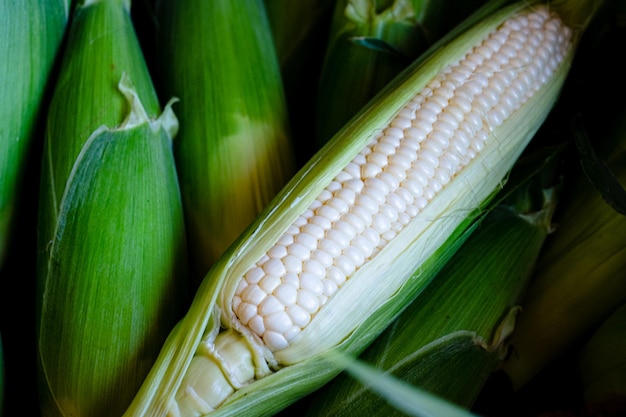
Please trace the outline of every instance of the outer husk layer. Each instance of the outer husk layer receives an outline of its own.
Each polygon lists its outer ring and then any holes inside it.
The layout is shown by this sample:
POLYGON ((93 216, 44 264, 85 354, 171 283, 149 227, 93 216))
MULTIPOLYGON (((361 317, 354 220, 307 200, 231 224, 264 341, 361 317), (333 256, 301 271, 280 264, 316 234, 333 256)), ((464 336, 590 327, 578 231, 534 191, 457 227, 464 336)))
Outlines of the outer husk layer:
POLYGON ((16 216, 16 211, 23 194, 20 190, 23 184, 26 167, 32 147, 38 148, 39 142, 33 143, 40 131, 37 127, 42 114, 46 90, 52 76, 52 71, 66 25, 68 14, 64 0, 48 0, 42 1, 26 0, 22 1, 2 0, 0 4, 0 40, 0 96, 3 100, 0 104, 0 118, 2 125, 0 133, 0 265, 3 265, 4 256, 13 231, 12 225, 16 216))
POLYGON ((269 23, 261 0, 223 0, 219 1, 161 0, 158 7, 159 25, 159 75, 161 90, 166 97, 175 96, 180 98, 177 113, 181 122, 181 130, 174 145, 189 235, 193 271, 199 282, 214 262, 252 221, 295 172, 295 163, 290 141, 285 101, 280 71, 269 23))
POLYGON ((49 111, 43 160, 39 220, 37 303, 37 345, 41 411, 43 416, 119 416, 127 406, 152 365, 167 334, 180 317, 186 270, 185 238, 181 203, 171 146, 176 120, 169 108, 162 114, 132 27, 127 8, 119 2, 100 1, 76 7, 73 15, 67 47, 49 111))

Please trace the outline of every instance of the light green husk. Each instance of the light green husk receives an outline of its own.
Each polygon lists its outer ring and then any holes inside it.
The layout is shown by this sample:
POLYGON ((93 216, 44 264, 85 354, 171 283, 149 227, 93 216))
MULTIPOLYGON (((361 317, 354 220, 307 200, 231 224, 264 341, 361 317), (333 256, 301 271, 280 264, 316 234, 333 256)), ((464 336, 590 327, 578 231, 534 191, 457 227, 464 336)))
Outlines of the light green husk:
POLYGON ((181 98, 176 107, 182 127, 174 145, 188 230, 190 253, 194 275, 200 280, 215 261, 253 220, 295 172, 295 163, 289 135, 286 107, 280 71, 268 20, 261 0, 224 0, 218 1, 160 0, 157 10, 159 19, 157 68, 162 94, 181 98))
POLYGON ((402 411, 405 416, 425 417, 429 416, 436 417, 475 417, 473 413, 414 385, 409 384, 391 375, 362 361, 337 354, 328 355, 330 361, 337 362, 354 378, 361 381, 384 398, 398 410, 402 411))
MULTIPOLYGON (((323 353, 335 349, 356 356, 380 334, 413 298, 422 291, 467 235, 467 230, 505 180, 507 173, 545 119, 558 96, 575 50, 572 46, 562 64, 544 86, 508 120, 491 133, 500 140, 487 141, 486 149, 442 190, 423 212, 426 222, 414 221, 378 254, 375 260, 363 266, 322 309, 289 347, 275 353, 276 359, 286 366, 274 373, 256 381, 235 392, 212 416, 270 415, 323 385, 341 370, 328 366, 323 353)), ((514 12, 530 4, 525 1, 487 16, 477 15, 481 23, 456 38, 448 38, 426 59, 417 61, 346 125, 296 175, 215 264, 204 279, 187 314, 170 335, 157 362, 125 416, 164 416, 201 339, 214 333, 220 325, 219 314, 222 322, 229 323, 228 306, 241 275, 269 249, 283 232, 310 204, 320 192, 396 113, 411 98, 443 67, 458 60, 463 54, 514 12)), ((591 4, 575 2, 582 12, 583 19, 566 19, 566 24, 582 29, 592 10, 591 4)))
POLYGON ((27 0, 0 0, 0 7, 0 70, 0 96, 2 100, 0 107, 0 118, 2 125, 0 132, 0 264, 2 265, 12 234, 16 232, 13 227, 16 211, 23 193, 22 186, 27 162, 32 149, 38 149, 39 142, 36 137, 40 132, 37 126, 44 113, 43 108, 47 87, 52 76, 52 69, 60 47, 68 16, 67 6, 65 0, 45 0, 41 1, 27 0))
MULTIPOLYGON (((540 180, 532 180, 484 216, 473 232, 431 283, 358 359, 413 386, 420 388, 466 409, 471 407, 488 377, 502 359, 506 349, 506 339, 513 329, 520 302, 542 245, 552 226, 551 221, 557 198, 554 188, 545 189, 540 180), (531 202, 539 192, 539 205, 531 202)), ((349 373, 339 376, 304 403, 311 404, 307 416, 394 416, 403 414, 370 388, 368 381, 357 382, 349 373)), ((552 160, 552 154, 546 161, 552 160)))
POLYGON ((160 347, 174 324, 181 317, 186 278, 186 254, 183 215, 172 150, 172 139, 178 126, 169 104, 162 113, 132 26, 127 3, 105 0, 77 5, 73 13, 64 56, 48 113, 42 165, 39 220, 37 293, 37 346, 41 410, 42 416, 120 416, 132 399, 153 363, 160 347))

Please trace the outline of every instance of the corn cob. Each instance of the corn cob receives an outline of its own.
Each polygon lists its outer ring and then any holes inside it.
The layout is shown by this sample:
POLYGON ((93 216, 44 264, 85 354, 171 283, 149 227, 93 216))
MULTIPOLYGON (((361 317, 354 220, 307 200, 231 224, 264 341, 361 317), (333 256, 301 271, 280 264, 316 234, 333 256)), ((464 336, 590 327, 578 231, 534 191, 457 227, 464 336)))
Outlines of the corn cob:
POLYGON ((3 124, 0 134, 0 264, 3 264, 7 244, 11 234, 14 216, 21 194, 21 188, 26 162, 32 147, 37 124, 43 106, 44 96, 65 28, 68 12, 65 0, 25 1, 4 0, 0 2, 0 12, 3 22, 0 28, 0 93, 4 103, 0 107, 0 118, 3 124))
POLYGON ((68 18, 68 6, 65 0, 0 0, 0 96, 4 100, 0 106, 0 227, 0 328, 4 345, 0 350, 0 415, 13 415, 13 407, 22 412, 37 411, 36 405, 32 405, 30 411, 13 393, 36 389, 34 378, 30 377, 33 341, 31 332, 23 329, 31 323, 32 311, 31 298, 33 281, 29 266, 34 258, 33 238, 36 228, 32 219, 36 211, 38 170, 43 129, 42 121, 49 97, 49 91, 55 75, 54 69, 68 18), (15 298, 25 301, 16 307, 15 298))
POLYGON ((354 118, 296 175, 208 272, 186 316, 172 332, 158 361, 126 415, 163 416, 169 406, 171 415, 227 415, 250 412, 263 416, 273 413, 324 383, 338 372, 323 360, 324 352, 335 349, 358 354, 420 292, 457 246, 462 235, 503 182, 506 175, 551 109, 567 74, 578 36, 567 27, 584 28, 595 4, 576 2, 561 19, 549 10, 561 10, 556 3, 547 7, 522 1, 490 15, 457 38, 450 39, 427 59, 418 61, 375 101, 354 118), (226 345, 238 351, 232 361, 226 345))
POLYGON ((296 171, 289 137, 286 108, 279 68, 268 21, 261 0, 225 0, 221 1, 163 0, 158 3, 159 28, 158 33, 160 55, 158 59, 162 93, 180 98, 178 115, 181 122, 181 130, 174 145, 188 229, 193 274, 200 280, 209 268, 296 171))
MULTIPOLYGON (((476 225, 475 230, 438 274, 435 279, 358 359, 407 382, 467 409, 471 407, 489 375, 503 358, 506 351, 506 339, 512 330, 522 296, 544 240, 552 228, 551 220, 556 204, 557 194, 554 188, 544 188, 540 174, 538 179, 531 179, 493 209, 476 225)), ((341 375, 304 403, 311 405, 306 416, 393 416, 402 414, 388 404, 365 384, 358 383, 349 374, 341 375)), ((546 171, 553 171, 549 161, 546 171)), ((551 154, 547 161, 555 159, 551 154)))
POLYGON ((186 259, 183 215, 172 150, 172 139, 178 124, 169 104, 162 113, 130 20, 128 1, 77 1, 73 13, 62 63, 49 108, 42 164, 39 216, 37 303, 37 345, 41 416, 119 416, 128 405, 157 356, 158 348, 182 313, 185 290, 186 259))

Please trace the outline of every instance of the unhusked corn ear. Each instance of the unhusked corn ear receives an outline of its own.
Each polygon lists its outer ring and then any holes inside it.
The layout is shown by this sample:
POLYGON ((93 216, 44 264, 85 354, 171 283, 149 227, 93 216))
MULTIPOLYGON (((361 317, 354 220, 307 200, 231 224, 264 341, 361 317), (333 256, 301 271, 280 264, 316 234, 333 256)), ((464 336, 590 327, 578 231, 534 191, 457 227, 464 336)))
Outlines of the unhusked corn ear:
POLYGON ((0 96, 2 100, 0 107, 0 118, 2 125, 0 132, 0 265, 2 265, 13 228, 15 218, 20 199, 24 197, 23 188, 26 164, 33 148, 38 149, 36 137, 41 131, 38 127, 40 119, 43 115, 45 95, 52 76, 52 69, 60 47, 68 16, 67 7, 64 0, 0 0, 0 7, 0 79, 0 96))
POLYGON ((130 19, 129 3, 116 0, 80 1, 73 12, 63 58, 48 111, 40 188, 36 325, 39 395, 42 416, 119 416, 128 405, 151 367, 166 336, 181 315, 186 293, 186 257, 183 215, 172 151, 172 139, 178 125, 169 103, 162 113, 130 19))
POLYGON ((375 0, 360 1, 340 0, 335 3, 328 39, 316 97, 315 128, 316 150, 322 146, 381 89, 423 52, 438 38, 444 34, 439 29, 443 20, 442 10, 446 2, 413 2, 409 0, 382 2, 375 0))
MULTIPOLYGON (((545 238, 552 229, 551 219, 556 205, 557 194, 553 188, 544 188, 540 181, 530 178, 516 184, 518 190, 488 212, 476 225, 473 232, 437 275, 433 281, 363 353, 359 359, 402 380, 465 408, 471 408, 487 378, 501 360, 506 349, 506 340, 512 330, 522 296, 545 238)), ((387 416, 404 415, 363 384, 358 382, 348 374, 342 374, 303 403, 308 410, 307 416, 387 416)), ((521 171, 535 165, 534 158, 518 167, 521 171)), ((549 159, 554 159, 551 154, 548 158, 546 171, 553 171, 549 159)))
MULTIPOLYGON (((418 61, 340 131, 294 178, 208 272, 187 315, 172 333, 154 370, 126 415, 161 415, 165 401, 171 400, 170 415, 229 415, 250 412, 267 415, 322 385, 339 371, 323 362, 324 353, 335 348, 355 355, 367 346, 427 284, 458 246, 460 238, 500 187, 507 174, 554 104, 569 68, 577 40, 568 25, 583 27, 592 6, 585 2, 584 19, 563 22, 551 7, 521 2, 490 15, 461 35, 444 44, 427 59, 418 61), (197 395, 203 388, 184 376, 201 374, 205 346, 215 346, 223 336, 220 327, 238 330, 251 350, 256 380, 233 392, 204 398, 197 395)), ((223 380, 230 381, 233 376, 224 371, 223 380)))
POLYGON ((194 278, 199 282, 214 262, 249 224, 295 172, 295 162, 289 135, 289 128, 280 70, 269 25, 262 0, 161 0, 157 9, 159 18, 157 68, 161 93, 180 98, 177 107, 181 128, 174 145, 188 230, 190 254, 194 278))

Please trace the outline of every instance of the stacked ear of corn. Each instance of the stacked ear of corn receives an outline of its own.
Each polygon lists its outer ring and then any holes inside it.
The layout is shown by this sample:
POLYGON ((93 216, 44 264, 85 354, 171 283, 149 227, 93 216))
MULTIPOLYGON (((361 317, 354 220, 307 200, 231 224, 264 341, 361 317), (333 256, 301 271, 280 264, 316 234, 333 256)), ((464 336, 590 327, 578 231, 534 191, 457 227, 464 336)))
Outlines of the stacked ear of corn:
POLYGON ((326 352, 336 350, 358 354, 420 293, 457 248, 473 221, 502 185, 506 175, 550 112, 565 79, 580 35, 596 9, 596 1, 540 3, 523 1, 489 14, 461 35, 444 40, 428 59, 418 61, 342 129, 289 183, 214 265, 205 278, 184 320, 174 329, 157 362, 126 415, 159 416, 168 412, 172 415, 268 415, 321 386, 340 371, 323 360, 326 352))
POLYGON ((224 0, 218 1, 160 0, 157 11, 159 17, 157 70, 164 95, 180 97, 177 114, 181 123, 180 132, 174 145, 188 230, 190 253, 194 276, 200 280, 215 261, 250 223, 295 172, 295 163, 289 135, 286 107, 280 71, 270 28, 262 0, 224 0))
POLYGON ((181 315, 186 279, 186 251, 182 209, 172 150, 172 139, 178 125, 169 104, 162 113, 130 20, 128 0, 78 1, 73 12, 64 56, 49 108, 43 157, 40 195, 37 294, 37 343, 41 410, 42 416, 119 416, 130 402, 153 363, 166 336, 181 315))
POLYGON ((10 237, 16 209, 22 192, 20 190, 29 153, 33 146, 34 135, 39 132, 36 127, 39 119, 43 114, 44 96, 52 74, 53 65, 60 47, 68 16, 66 0, 24 1, 1 0, 0 5, 0 15, 3 21, 0 27, 0 95, 4 99, 0 107, 0 119, 2 123, 0 134, 0 264, 1 266, 10 237))

